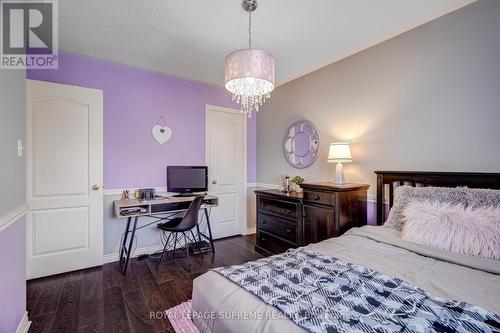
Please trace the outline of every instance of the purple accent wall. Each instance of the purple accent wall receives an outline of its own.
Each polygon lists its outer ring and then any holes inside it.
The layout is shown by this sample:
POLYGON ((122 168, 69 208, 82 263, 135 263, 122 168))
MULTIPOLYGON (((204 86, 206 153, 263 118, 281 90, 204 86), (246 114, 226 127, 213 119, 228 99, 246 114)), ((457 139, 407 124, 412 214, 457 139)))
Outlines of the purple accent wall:
MULTIPOLYGON (((99 89, 104 90, 104 188, 157 187, 166 186, 165 166, 170 165, 205 165, 205 105, 208 104, 239 109, 238 105, 232 102, 230 94, 223 88, 183 79, 90 57, 59 51, 59 70, 27 70, 27 78, 32 79, 99 89), (156 123, 162 114, 173 133, 171 139, 163 145, 158 144, 151 135, 151 127, 156 123)), ((254 115, 248 122, 248 182, 256 182, 256 123, 254 115)))
POLYGON ((376 203, 374 202, 369 201, 368 203, 367 201, 367 221, 369 225, 376 225, 376 203))
MULTIPOLYGON (((377 225, 376 222, 377 217, 376 216, 376 201, 370 201, 368 202, 367 203, 367 220, 369 225, 377 225)), ((389 205, 385 203, 383 204, 385 220, 386 219, 387 219, 389 212, 389 205)))
POLYGON ((26 310, 26 221, 24 216, 18 220, 4 230, 0 232, 0 261, 2 264, 0 275, 0 332, 15 332, 26 310))

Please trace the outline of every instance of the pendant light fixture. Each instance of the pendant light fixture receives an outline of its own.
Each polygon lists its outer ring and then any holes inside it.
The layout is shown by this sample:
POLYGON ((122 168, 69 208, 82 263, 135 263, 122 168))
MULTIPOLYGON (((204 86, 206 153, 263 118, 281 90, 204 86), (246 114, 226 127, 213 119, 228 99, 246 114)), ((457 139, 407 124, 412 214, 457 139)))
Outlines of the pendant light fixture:
POLYGON ((235 51, 227 55, 225 59, 225 88, 232 93, 232 98, 241 105, 241 110, 250 118, 253 111, 259 111, 259 107, 270 97, 270 92, 274 89, 275 83, 275 79, 274 58, 270 53, 264 50, 252 49, 252 12, 256 10, 258 4, 256 0, 243 0, 242 5, 244 9, 249 15, 249 26, 248 30, 249 36, 249 48, 235 51))

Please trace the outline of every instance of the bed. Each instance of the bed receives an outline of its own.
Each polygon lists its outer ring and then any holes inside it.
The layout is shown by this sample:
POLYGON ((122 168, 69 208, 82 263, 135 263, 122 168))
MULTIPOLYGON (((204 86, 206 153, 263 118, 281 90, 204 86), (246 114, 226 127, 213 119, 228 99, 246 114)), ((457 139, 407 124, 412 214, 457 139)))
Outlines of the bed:
MULTIPOLYGON (((400 231, 387 228, 382 225, 385 220, 387 211, 382 203, 386 198, 390 209, 394 204, 394 189, 398 186, 442 186, 446 187, 465 186, 472 188, 481 188, 500 189, 500 174, 472 173, 412 172, 393 172, 381 171, 377 173, 377 226, 368 226, 352 229, 342 236, 306 246, 305 250, 327 256, 338 258, 340 262, 346 262, 372 269, 385 275, 406 281, 436 298, 461 301, 480 307, 478 311, 488 311, 495 314, 500 314, 500 260, 467 256, 405 241, 400 238, 400 231)), ((289 333, 311 331, 316 329, 306 329, 283 315, 282 311, 241 287, 218 272, 210 271, 194 280, 192 305, 193 311, 193 320, 200 332, 285 332, 289 333)), ((500 323, 493 321, 493 328, 500 323)), ((350 331, 349 327, 344 331, 350 331)))

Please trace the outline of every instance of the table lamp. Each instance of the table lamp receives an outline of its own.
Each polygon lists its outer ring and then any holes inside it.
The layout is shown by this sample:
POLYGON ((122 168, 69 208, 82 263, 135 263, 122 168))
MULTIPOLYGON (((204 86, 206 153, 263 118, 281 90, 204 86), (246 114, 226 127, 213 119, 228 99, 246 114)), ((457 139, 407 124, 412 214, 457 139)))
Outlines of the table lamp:
POLYGON ((345 184, 345 179, 343 169, 343 163, 351 162, 352 160, 350 148, 348 143, 342 142, 335 143, 331 143, 329 149, 328 162, 333 163, 337 163, 336 168, 334 183, 337 184, 345 184))

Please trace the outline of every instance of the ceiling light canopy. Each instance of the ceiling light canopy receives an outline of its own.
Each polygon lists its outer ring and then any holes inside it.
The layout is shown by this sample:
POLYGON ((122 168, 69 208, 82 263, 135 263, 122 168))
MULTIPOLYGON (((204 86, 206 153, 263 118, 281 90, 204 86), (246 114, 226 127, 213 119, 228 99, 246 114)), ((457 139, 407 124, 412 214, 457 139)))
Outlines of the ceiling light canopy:
POLYGON ((251 21, 252 13, 257 7, 257 0, 244 0, 242 4, 243 8, 249 13, 249 48, 235 51, 227 55, 225 61, 225 88, 232 93, 233 100, 241 105, 241 109, 250 119, 252 111, 258 111, 266 99, 270 97, 270 92, 275 88, 275 73, 274 58, 269 52, 262 50, 252 49, 251 21))

